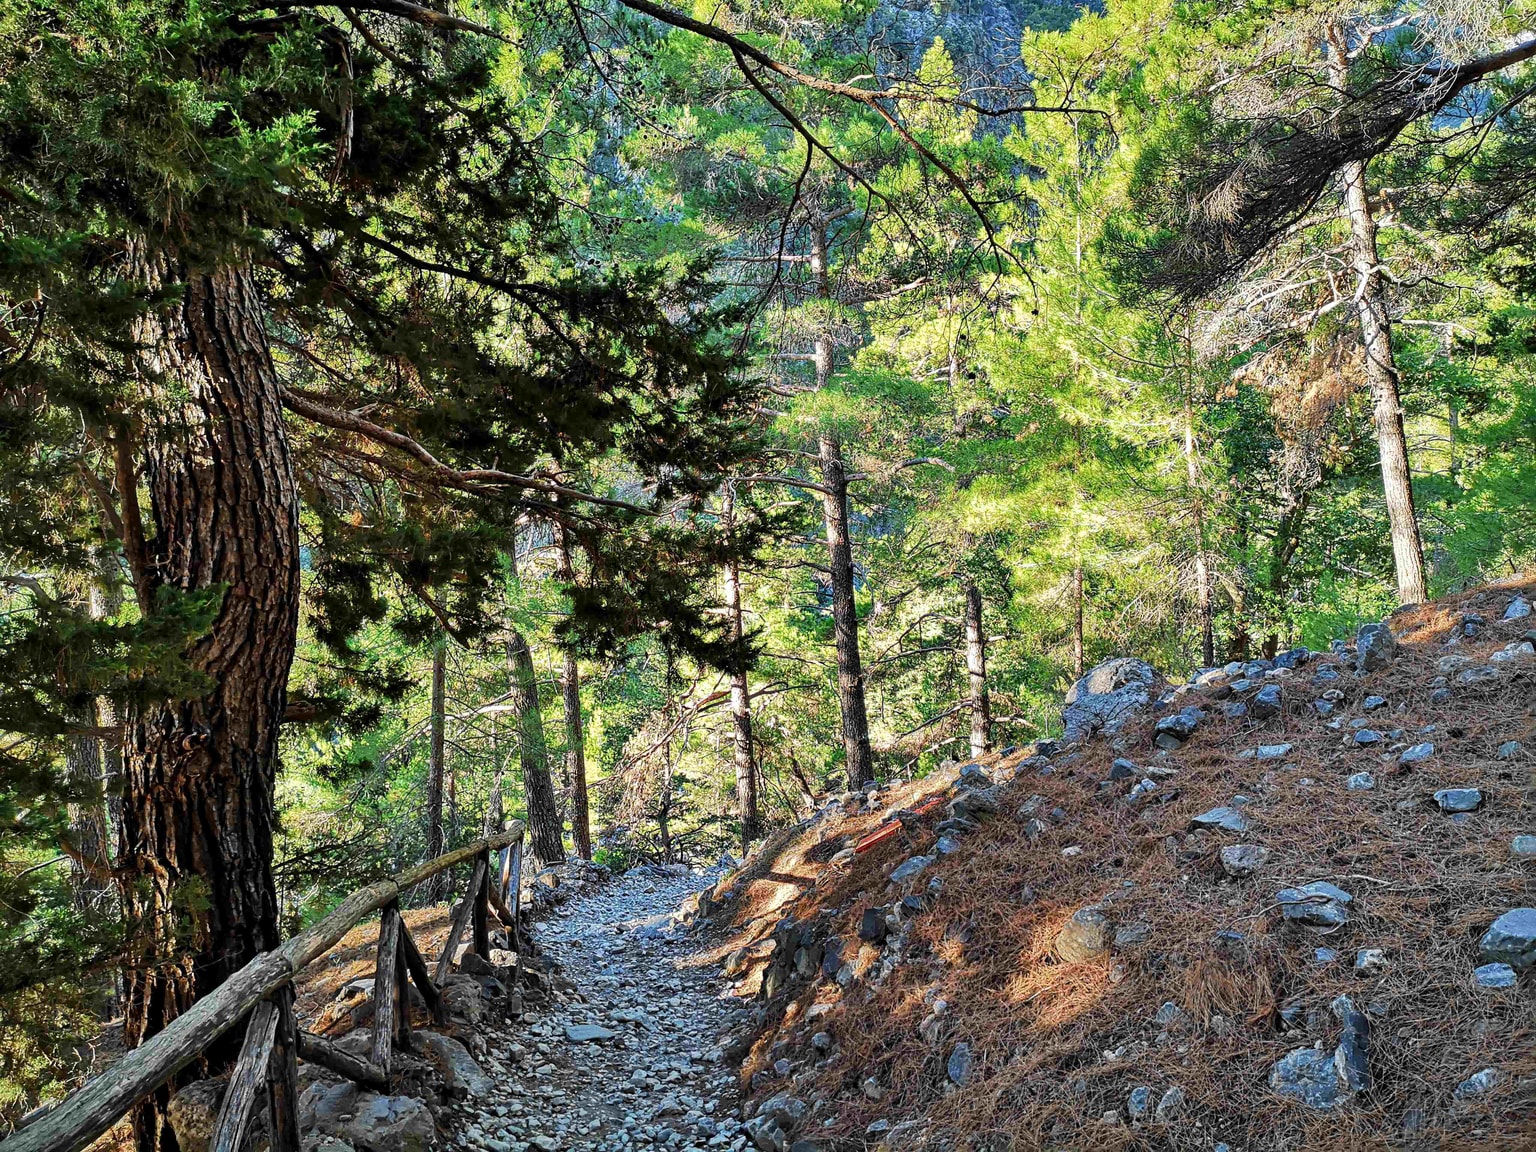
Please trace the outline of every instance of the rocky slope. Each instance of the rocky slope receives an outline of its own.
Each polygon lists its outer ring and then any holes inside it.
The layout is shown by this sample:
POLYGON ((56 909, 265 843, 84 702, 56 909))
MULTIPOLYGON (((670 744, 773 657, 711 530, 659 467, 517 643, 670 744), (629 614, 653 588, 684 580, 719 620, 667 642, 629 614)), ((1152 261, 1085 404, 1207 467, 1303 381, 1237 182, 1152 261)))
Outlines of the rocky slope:
POLYGON ((730 932, 714 951, 739 996, 756 1000, 757 1022, 742 1073, 751 1136, 760 1149, 1225 1149, 1536 1146, 1536 814, 1531 783, 1536 729, 1536 583, 1518 580, 1396 615, 1332 649, 1213 669, 1174 689, 1135 660, 1096 670, 1075 688, 1066 719, 1073 741, 1017 748, 910 785, 838 797, 703 896, 701 911, 730 932))

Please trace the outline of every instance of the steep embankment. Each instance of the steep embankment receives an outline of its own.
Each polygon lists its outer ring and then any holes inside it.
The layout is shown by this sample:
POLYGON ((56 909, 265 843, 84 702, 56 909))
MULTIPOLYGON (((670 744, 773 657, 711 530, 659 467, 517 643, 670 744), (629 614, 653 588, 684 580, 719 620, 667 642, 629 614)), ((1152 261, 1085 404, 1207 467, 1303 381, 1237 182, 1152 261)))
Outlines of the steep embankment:
POLYGON ((1536 905, 1535 823, 1531 776, 1536 726, 1536 616, 1519 616, 1536 584, 1518 581, 1394 615, 1391 642, 1378 629, 1331 653, 1290 653, 1273 665, 1219 670, 1131 715, 1117 732, 1072 745, 1023 748, 902 788, 842 798, 764 847, 703 909, 731 931, 717 953, 742 994, 762 999, 762 1020, 743 1068, 758 1146, 824 1148, 1174 1148, 1531 1147, 1536 1110, 1536 942, 1511 939, 1529 926, 1507 912, 1536 905), (861 854, 852 847, 901 813, 899 831, 861 854))

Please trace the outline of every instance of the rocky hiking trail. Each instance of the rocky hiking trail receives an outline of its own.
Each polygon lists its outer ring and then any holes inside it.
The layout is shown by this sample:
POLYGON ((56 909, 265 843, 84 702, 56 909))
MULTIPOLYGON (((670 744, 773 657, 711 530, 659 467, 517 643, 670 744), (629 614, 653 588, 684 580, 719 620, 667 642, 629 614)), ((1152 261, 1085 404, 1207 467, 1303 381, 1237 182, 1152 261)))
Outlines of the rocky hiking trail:
POLYGON ((719 876, 719 872, 645 866, 590 888, 555 908, 535 928, 543 949, 558 959, 573 990, 543 1010, 528 1009, 518 1019, 482 1026, 485 1052, 479 1062, 490 1081, 482 1092, 438 1113, 449 1146, 498 1152, 581 1152, 628 1148, 741 1149, 753 1146, 738 1119, 737 1079, 722 1059, 732 1031, 751 1016, 750 1008, 727 998, 717 968, 696 954, 689 933, 675 915, 680 906, 719 876))

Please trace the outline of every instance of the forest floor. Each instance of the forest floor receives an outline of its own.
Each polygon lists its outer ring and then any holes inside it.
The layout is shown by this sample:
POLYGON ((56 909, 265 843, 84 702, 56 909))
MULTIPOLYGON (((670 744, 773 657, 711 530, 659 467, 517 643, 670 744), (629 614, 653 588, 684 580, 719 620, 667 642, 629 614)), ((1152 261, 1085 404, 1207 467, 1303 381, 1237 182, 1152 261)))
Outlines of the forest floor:
POLYGON ((700 908, 721 929, 715 954, 762 1014, 742 1070, 753 1122, 794 1096, 802 1113, 783 1118, 786 1137, 812 1131, 820 1149, 1217 1150, 1536 1148, 1536 1036, 1532 979, 1491 963, 1484 933, 1514 909, 1536 907, 1536 615, 1530 574, 1393 615, 1398 651, 1385 666, 1357 672, 1353 651, 1292 654, 1295 668, 1254 664, 1216 673, 1139 714, 1112 738, 1012 749, 914 781, 830 799, 815 816, 774 836, 700 908), (1348 912, 1313 918, 1288 888, 1322 881, 1340 890, 1348 912), (1193 736, 1156 746, 1158 720, 1190 705, 1200 708, 1193 736), (1316 1066, 1317 1094, 1302 1099, 1293 1069, 1316 1066))
POLYGON ((747 1146, 738 1116, 737 1077, 722 1059, 731 1034, 751 1013, 750 1006, 724 997, 725 985, 714 963, 698 954, 689 932, 672 921, 672 914, 690 895, 719 878, 717 873, 647 868, 634 869, 563 904, 534 928, 542 949, 556 958, 581 996, 486 1033, 495 1092, 457 1106, 438 1117, 455 1146, 492 1152, 587 1152, 628 1148, 666 1148, 686 1152, 747 1146))

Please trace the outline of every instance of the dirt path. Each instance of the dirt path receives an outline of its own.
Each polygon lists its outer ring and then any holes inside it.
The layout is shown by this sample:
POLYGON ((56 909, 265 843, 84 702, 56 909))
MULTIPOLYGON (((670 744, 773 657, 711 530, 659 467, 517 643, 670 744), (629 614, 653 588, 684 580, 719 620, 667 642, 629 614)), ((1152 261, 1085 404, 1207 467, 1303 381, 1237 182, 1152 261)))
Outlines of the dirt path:
POLYGON ((688 895, 716 879, 715 873, 675 874, 642 867, 568 903, 535 928, 544 948, 557 957, 585 1000, 525 1014, 521 1020, 487 1035, 489 1054, 485 1069, 497 1082, 497 1092, 455 1108, 451 1124, 455 1146, 492 1152, 592 1152, 631 1148, 664 1148, 683 1152, 752 1147, 737 1116, 736 1078, 720 1059, 728 1031, 751 1011, 727 997, 715 967, 697 957, 687 931, 671 926, 668 917, 688 895))

